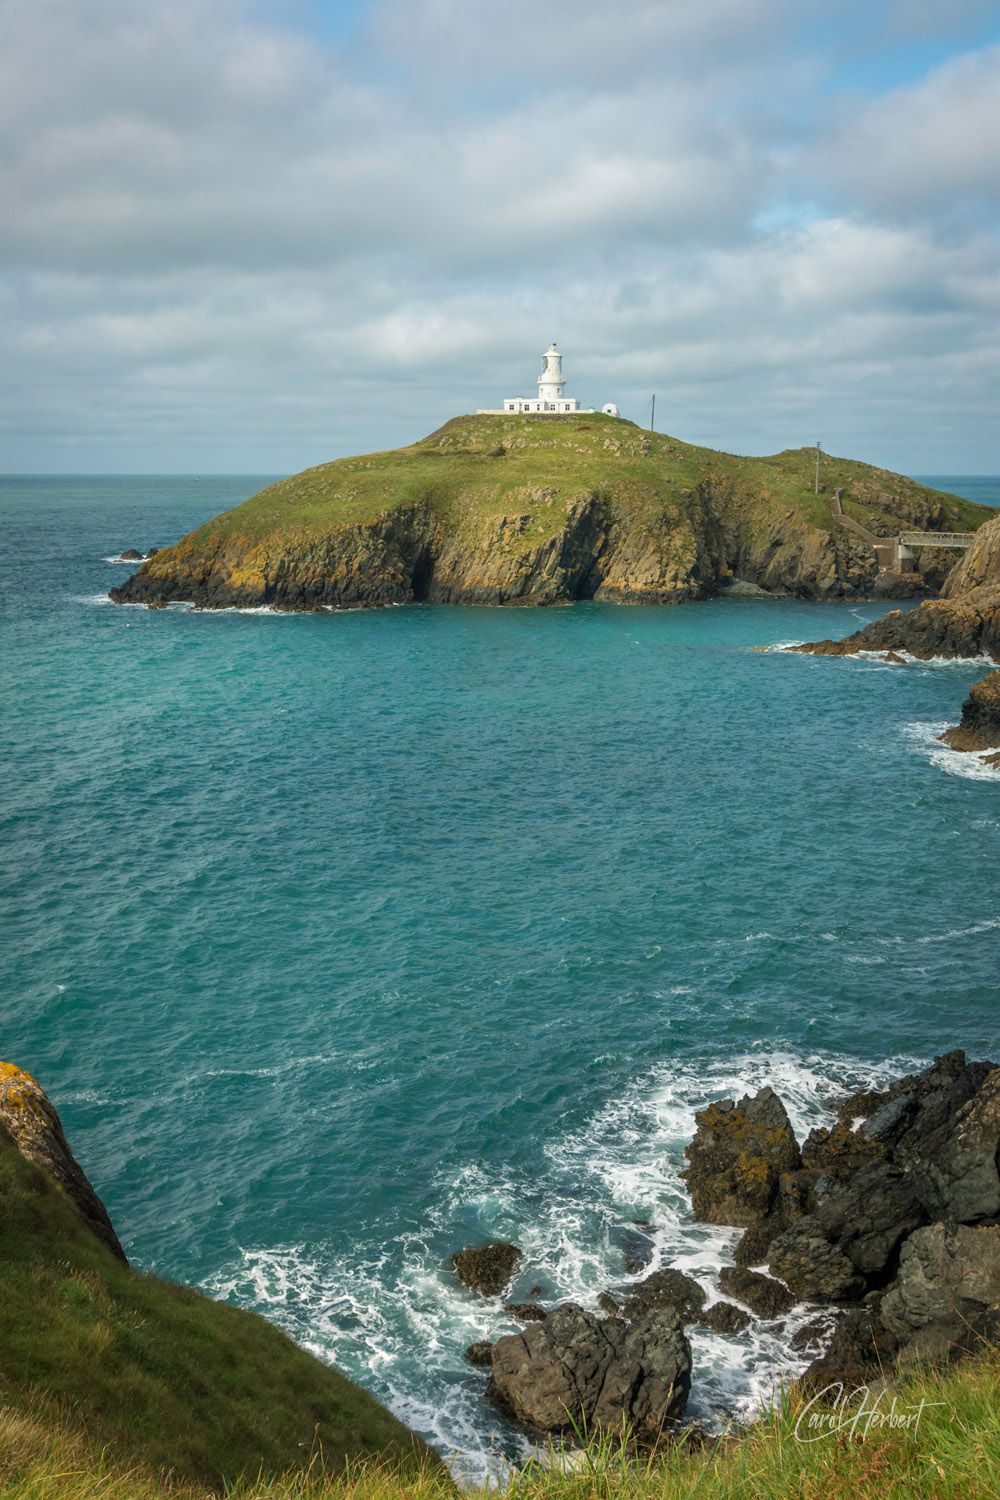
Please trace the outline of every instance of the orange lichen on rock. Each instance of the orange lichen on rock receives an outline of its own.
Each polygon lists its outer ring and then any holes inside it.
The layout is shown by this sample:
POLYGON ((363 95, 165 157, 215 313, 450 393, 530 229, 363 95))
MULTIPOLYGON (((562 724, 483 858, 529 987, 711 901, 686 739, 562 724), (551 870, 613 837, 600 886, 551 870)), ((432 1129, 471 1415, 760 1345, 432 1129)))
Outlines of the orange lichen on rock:
POLYGON ((126 1258, 105 1208, 73 1155, 66 1138, 57 1112, 42 1087, 34 1077, 16 1065, 0 1062, 0 1128, 7 1132, 23 1156, 43 1169, 57 1185, 73 1202, 87 1227, 122 1260, 126 1258))

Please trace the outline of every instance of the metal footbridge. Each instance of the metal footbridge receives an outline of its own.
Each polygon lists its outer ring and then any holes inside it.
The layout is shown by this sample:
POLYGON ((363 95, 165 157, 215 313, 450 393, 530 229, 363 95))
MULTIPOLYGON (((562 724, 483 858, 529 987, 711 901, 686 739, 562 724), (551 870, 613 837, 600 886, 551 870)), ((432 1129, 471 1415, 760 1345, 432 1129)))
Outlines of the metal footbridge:
POLYGON ((831 500, 831 511, 835 520, 861 537, 874 547, 880 567, 888 571, 900 573, 912 571, 914 556, 912 548, 916 546, 942 547, 956 549, 967 549, 976 537, 974 532, 905 531, 895 536, 877 536, 844 512, 841 503, 842 489, 837 489, 831 500))

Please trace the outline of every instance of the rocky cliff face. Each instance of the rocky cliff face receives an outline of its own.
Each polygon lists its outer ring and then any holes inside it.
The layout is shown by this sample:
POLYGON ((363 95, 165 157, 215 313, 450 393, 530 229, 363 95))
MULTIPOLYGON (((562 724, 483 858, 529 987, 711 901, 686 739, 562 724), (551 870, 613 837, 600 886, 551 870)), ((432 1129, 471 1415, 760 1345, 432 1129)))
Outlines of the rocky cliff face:
MULTIPOLYGON (((111 597, 117 602, 157 606, 183 600, 205 608, 268 606, 282 610, 365 607, 423 601, 464 604, 556 604, 584 598, 626 603, 662 603, 704 598, 723 590, 734 577, 764 590, 802 597, 872 597, 937 591, 941 563, 928 551, 919 574, 905 580, 880 574, 874 547, 832 520, 829 499, 815 496, 803 454, 783 454, 767 460, 741 460, 642 432, 628 422, 600 417, 571 421, 460 417, 412 448, 340 461, 283 481, 147 560, 111 597)), ((943 527, 978 523, 978 509, 895 476, 835 459, 831 478, 865 518, 888 530, 917 524, 943 527)))
POLYGON ((91 1232, 121 1260, 127 1264, 126 1258, 106 1210, 70 1149, 57 1113, 44 1091, 32 1076, 14 1065, 0 1062, 0 1130, 5 1130, 24 1157, 43 1168, 68 1197, 91 1232))
POLYGON ((977 532, 976 538, 949 575, 940 600, 927 600, 910 613, 895 611, 841 641, 827 640, 805 644, 791 649, 822 655, 850 655, 860 651, 905 650, 917 658, 991 656, 1000 663, 1000 515, 987 521, 977 532))
MULTIPOLYGON (((909 613, 896 610, 843 640, 806 643, 789 649, 819 655, 850 655, 865 651, 906 651, 916 658, 989 656, 1000 663, 1000 515, 984 523, 945 583, 942 599, 925 601, 909 613)), ((1000 768, 1000 670, 974 684, 963 707, 961 722, 940 737, 955 750, 971 752, 996 751, 983 759, 988 766, 1000 768)))

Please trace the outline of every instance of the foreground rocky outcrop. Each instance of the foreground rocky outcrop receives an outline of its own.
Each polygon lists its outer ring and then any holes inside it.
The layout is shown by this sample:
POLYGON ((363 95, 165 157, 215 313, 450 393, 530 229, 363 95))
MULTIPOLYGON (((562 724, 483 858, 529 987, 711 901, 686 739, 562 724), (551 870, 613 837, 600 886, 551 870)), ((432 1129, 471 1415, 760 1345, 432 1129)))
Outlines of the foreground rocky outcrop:
POLYGON ((110 596, 117 602, 157 606, 183 600, 204 608, 268 606, 282 611, 372 607, 426 600, 439 603, 549 605, 587 598, 623 603, 666 603, 705 598, 727 590, 821 598, 904 597, 937 592, 944 577, 941 558, 928 548, 919 572, 906 579, 883 573, 870 536, 916 526, 935 530, 977 526, 988 510, 927 489, 904 477, 845 460, 827 458, 825 481, 855 513, 845 521, 816 508, 812 449, 752 461, 693 447, 614 418, 582 413, 570 418, 459 417, 411 448, 336 461, 280 482, 150 558, 110 596))
POLYGON ((692 1347, 706 1329, 736 1341, 762 1324, 771 1336, 787 1336, 790 1352, 813 1357, 800 1385, 816 1390, 841 1381, 863 1382, 919 1360, 944 1362, 983 1348, 1000 1330, 1000 1067, 955 1051, 879 1090, 864 1090, 842 1101, 832 1122, 797 1140, 784 1104, 770 1086, 740 1100, 718 1100, 698 1112, 685 1175, 696 1219, 744 1228, 731 1265, 721 1266, 714 1281, 726 1300, 711 1301, 703 1282, 669 1265, 596 1298, 602 1316, 569 1302, 546 1310, 533 1303, 508 1303, 506 1313, 524 1325, 520 1331, 469 1346, 468 1361, 491 1371, 486 1397, 531 1432, 566 1438, 584 1431, 621 1432, 623 1422, 640 1442, 653 1442, 682 1416, 691 1385, 692 1347))
POLYGON ((534 1323, 522 1333, 498 1339, 492 1350, 492 1375, 487 1397, 525 1425, 541 1433, 566 1435, 621 1431, 625 1423, 639 1440, 656 1441, 668 1423, 682 1415, 689 1394, 691 1378, 691 1349, 678 1315, 667 1308, 643 1311, 632 1319, 602 1319, 569 1302, 551 1311, 542 1323, 534 1323))
POLYGON ((715 1204, 729 1204, 731 1224, 743 1225, 770 1277, 741 1267, 723 1268, 720 1288, 765 1318, 787 1313, 794 1300, 829 1305, 837 1317, 827 1347, 807 1372, 809 1380, 857 1379, 859 1371, 922 1359, 946 1360, 982 1346, 1000 1327, 1000 1069, 990 1062, 970 1062, 960 1050, 939 1058, 925 1071, 899 1079, 883 1092, 868 1092, 845 1101, 835 1126, 812 1131, 801 1147, 801 1163, 780 1172, 777 1185, 765 1196, 758 1185, 773 1178, 776 1146, 791 1159, 776 1097, 769 1088, 739 1101, 722 1101, 697 1115, 698 1128, 688 1153, 697 1186, 691 1191, 696 1215, 712 1222, 715 1204), (741 1144, 739 1176, 734 1177, 731 1152, 719 1151, 719 1120, 726 1121, 726 1140, 741 1144), (757 1127, 762 1117, 775 1123, 772 1140, 757 1127))

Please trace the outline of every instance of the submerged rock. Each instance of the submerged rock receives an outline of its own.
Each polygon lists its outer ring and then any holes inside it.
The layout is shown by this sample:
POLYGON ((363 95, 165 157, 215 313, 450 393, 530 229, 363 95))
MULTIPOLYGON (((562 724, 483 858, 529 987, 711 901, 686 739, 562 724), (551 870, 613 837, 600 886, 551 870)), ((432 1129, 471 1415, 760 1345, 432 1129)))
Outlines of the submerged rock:
POLYGON ((453 1254, 451 1264, 459 1281, 486 1297, 498 1295, 512 1279, 523 1251, 509 1242, 493 1242, 479 1247, 471 1247, 453 1254))
POLYGON ((539 1432, 567 1435, 621 1430, 625 1422, 641 1440, 657 1439, 666 1424, 682 1415, 690 1389, 691 1350, 678 1318, 667 1310, 651 1310, 629 1324, 617 1319, 603 1320, 571 1303, 555 1308, 542 1323, 534 1323, 522 1333, 498 1339, 493 1350, 489 1397, 523 1423, 539 1432))

